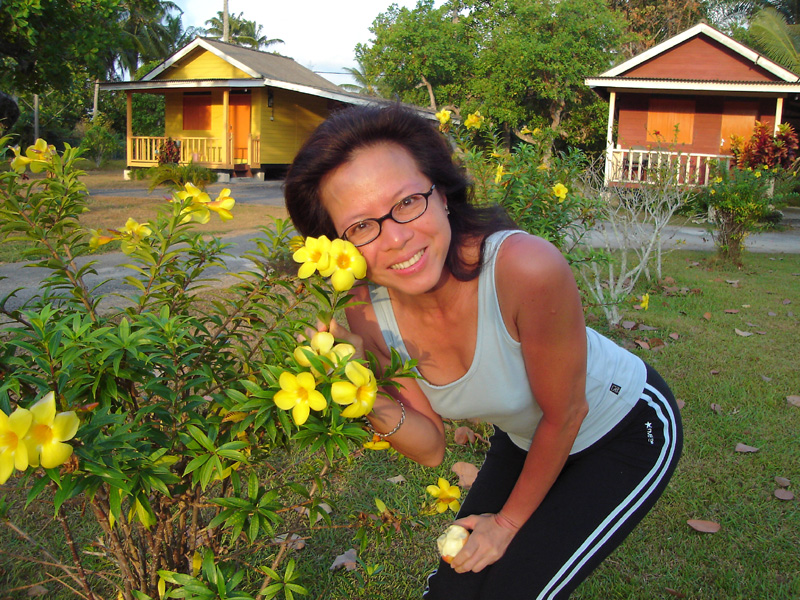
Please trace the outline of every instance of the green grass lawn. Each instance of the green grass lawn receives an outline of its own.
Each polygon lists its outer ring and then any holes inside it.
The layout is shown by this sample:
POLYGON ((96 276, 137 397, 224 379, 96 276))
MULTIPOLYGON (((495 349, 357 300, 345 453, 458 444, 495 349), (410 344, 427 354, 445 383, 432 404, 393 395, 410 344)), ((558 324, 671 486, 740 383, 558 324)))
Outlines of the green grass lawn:
MULTIPOLYGON (((682 413, 685 430, 684 453, 673 480, 655 508, 627 540, 572 596, 577 600, 642 599, 750 600, 800 598, 800 506, 797 499, 786 501, 775 498, 776 476, 788 478, 795 495, 800 481, 800 409, 787 403, 787 395, 800 395, 798 316, 800 312, 800 256, 747 254, 743 270, 721 268, 711 260, 711 254, 679 251, 665 257, 665 283, 649 283, 650 303, 647 312, 626 308, 624 319, 636 325, 607 332, 598 321, 593 325, 643 357, 663 374, 684 406, 682 413), (711 520, 721 525, 718 534, 699 533, 688 526, 688 519, 711 520), (760 448, 754 453, 735 452, 738 443, 760 448), (658 350, 642 350, 636 342, 647 342, 658 350), (640 330, 639 324, 657 329, 640 330)), ((457 481, 450 469, 459 460, 480 465, 486 446, 464 447, 451 443, 443 465, 436 469, 425 468, 395 454, 369 451, 326 472, 334 527, 321 526, 303 549, 288 553, 296 561, 311 598, 322 600, 420 598, 426 576, 436 564, 435 539, 452 519, 452 514, 431 515, 425 487, 441 476, 457 481), (350 548, 361 548, 348 524, 360 513, 375 513, 376 496, 403 518, 411 533, 369 542, 359 556, 363 563, 355 572, 329 570, 335 558, 350 548), (388 478, 403 475, 405 483, 390 483, 388 478), (370 576, 364 568, 382 567, 370 576)), ((0 524, 0 599, 26 597, 26 586, 40 583, 48 589, 47 598, 77 598, 48 579, 46 572, 57 573, 53 568, 35 564, 25 557, 45 557, 7 527, 0 524)), ((19 501, 10 510, 11 521, 20 524, 62 561, 69 562, 69 555, 58 525, 48 521, 53 508, 40 501, 25 514, 19 501)), ((80 538, 79 549, 93 553, 98 534, 82 516, 81 503, 74 503, 67 513, 80 538)), ((242 565, 270 565, 275 555, 275 546, 266 546, 236 560, 242 565)), ((322 460, 307 460, 297 478, 312 476, 322 468, 322 460)), ((0 491, 12 500, 20 495, 13 478, 0 491)), ((87 553, 88 566, 100 570, 109 568, 87 553)), ((489 435, 487 426, 473 426, 482 435, 489 435)), ((261 581, 252 569, 253 582, 261 581)))

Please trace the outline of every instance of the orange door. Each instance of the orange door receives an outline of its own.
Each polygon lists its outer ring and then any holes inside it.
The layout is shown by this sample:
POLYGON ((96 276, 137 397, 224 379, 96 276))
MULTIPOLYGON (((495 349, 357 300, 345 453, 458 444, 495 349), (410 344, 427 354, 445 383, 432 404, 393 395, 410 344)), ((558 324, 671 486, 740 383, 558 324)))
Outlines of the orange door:
POLYGON ((248 163, 250 126, 251 118, 251 98, 249 94, 231 94, 229 102, 229 120, 231 129, 233 149, 233 160, 234 164, 243 164, 248 163))

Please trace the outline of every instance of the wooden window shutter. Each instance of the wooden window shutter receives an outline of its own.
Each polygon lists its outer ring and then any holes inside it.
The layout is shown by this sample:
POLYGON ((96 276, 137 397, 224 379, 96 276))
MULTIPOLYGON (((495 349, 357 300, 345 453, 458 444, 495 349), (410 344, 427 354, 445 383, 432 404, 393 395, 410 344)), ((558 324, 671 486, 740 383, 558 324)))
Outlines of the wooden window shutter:
POLYGON ((650 98, 649 105, 647 127, 647 142, 658 142, 686 144, 692 144, 693 138, 695 107, 695 100, 691 99, 663 98, 650 98))
POLYGON ((211 96, 210 92, 200 92, 198 93, 184 93, 183 98, 183 130, 203 130, 207 131, 211 129, 211 96))

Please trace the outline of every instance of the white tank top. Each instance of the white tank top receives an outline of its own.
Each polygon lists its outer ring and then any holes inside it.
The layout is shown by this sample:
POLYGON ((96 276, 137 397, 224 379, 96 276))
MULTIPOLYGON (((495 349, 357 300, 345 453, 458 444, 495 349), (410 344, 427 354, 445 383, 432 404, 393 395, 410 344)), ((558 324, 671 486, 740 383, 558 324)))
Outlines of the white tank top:
MULTIPOLYGON (((495 267, 497 252, 503 241, 510 235, 525 233, 520 231, 501 231, 486 238, 484 253, 484 265, 479 277, 477 338, 471 366, 461 378, 444 385, 433 385, 420 376, 418 383, 435 411, 444 418, 459 419, 478 419, 492 423, 507 433, 515 444, 525 450, 529 449, 534 432, 543 414, 532 393, 519 343, 508 333, 503 320, 497 296, 495 281, 495 267)), ((585 449, 612 429, 630 410, 639 399, 646 380, 646 367, 641 359, 587 327, 587 367, 586 394, 589 410, 573 445, 571 454, 585 449)), ((387 288, 370 286, 372 304, 385 341, 390 348, 395 348, 406 361, 410 358, 397 324, 387 288)))

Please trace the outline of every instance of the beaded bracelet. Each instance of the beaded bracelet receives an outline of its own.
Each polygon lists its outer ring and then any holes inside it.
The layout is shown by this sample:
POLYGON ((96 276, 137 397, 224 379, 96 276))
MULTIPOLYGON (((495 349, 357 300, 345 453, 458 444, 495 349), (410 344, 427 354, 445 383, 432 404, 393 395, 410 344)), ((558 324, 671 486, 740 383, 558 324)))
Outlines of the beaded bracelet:
POLYGON ((386 433, 381 433, 376 431, 368 419, 364 418, 367 428, 376 436, 382 439, 388 438, 397 432, 403 424, 405 420, 406 414, 404 404, 399 400, 395 399, 401 409, 401 416, 400 420, 396 426, 390 431, 386 433))

